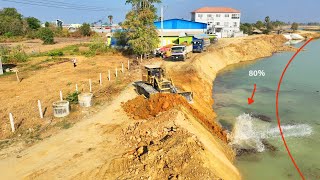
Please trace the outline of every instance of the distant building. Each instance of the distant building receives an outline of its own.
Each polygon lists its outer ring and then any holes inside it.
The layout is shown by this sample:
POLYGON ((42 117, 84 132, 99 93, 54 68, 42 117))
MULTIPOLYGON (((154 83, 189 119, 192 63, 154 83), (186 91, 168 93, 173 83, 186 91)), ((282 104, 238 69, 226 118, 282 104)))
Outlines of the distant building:
POLYGON ((192 15, 192 21, 198 22, 205 23, 208 25, 208 33, 211 34, 216 34, 219 38, 226 37, 231 37, 235 36, 240 33, 241 12, 238 10, 232 8, 226 7, 204 7, 196 10, 191 13, 192 15))
POLYGON ((203 34, 207 32, 207 24, 205 23, 191 21, 180 19, 169 19, 163 21, 163 31, 162 33, 161 25, 161 21, 153 22, 156 27, 159 34, 159 37, 163 36, 163 42, 160 43, 160 46, 162 46, 175 43, 179 44, 179 37, 184 37, 196 35, 201 34, 203 34))

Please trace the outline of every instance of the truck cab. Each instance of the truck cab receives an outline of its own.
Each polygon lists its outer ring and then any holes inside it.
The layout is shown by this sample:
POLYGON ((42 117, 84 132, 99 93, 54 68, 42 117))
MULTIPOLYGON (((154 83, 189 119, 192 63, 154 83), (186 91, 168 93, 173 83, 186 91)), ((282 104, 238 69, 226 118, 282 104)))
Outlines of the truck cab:
POLYGON ((205 47, 204 40, 202 39, 199 39, 195 40, 192 42, 193 46, 193 53, 197 53, 195 52, 201 53, 201 52, 206 50, 206 45, 205 47))
POLYGON ((192 52, 192 46, 178 45, 171 47, 171 59, 174 61, 184 61, 189 58, 190 52, 192 52))

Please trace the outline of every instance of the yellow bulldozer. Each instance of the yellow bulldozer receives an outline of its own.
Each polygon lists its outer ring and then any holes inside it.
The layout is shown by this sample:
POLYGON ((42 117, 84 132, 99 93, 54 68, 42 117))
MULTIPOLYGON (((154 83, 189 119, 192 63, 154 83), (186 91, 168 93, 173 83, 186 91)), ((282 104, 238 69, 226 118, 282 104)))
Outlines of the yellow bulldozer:
POLYGON ((146 65, 142 71, 142 81, 136 82, 134 84, 136 88, 137 93, 141 95, 144 95, 147 99, 148 97, 149 99, 152 94, 161 93, 171 93, 178 94, 186 98, 186 100, 190 103, 194 102, 193 101, 193 93, 191 92, 179 92, 178 88, 175 87, 172 80, 171 79, 167 79, 165 74, 165 70, 159 66, 155 65, 146 65))

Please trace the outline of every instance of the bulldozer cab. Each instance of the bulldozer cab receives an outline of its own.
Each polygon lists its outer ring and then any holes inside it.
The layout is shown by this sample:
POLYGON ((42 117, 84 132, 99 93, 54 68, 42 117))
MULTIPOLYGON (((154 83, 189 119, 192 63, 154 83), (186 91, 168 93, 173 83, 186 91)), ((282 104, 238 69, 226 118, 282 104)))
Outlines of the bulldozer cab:
POLYGON ((172 80, 170 79, 166 79, 165 70, 159 66, 155 65, 146 65, 142 71, 142 82, 139 82, 139 85, 137 85, 138 89, 139 87, 141 91, 146 92, 145 94, 147 94, 146 97, 150 97, 151 91, 146 88, 148 85, 149 89, 153 89, 152 92, 167 93, 171 93, 178 94, 186 98, 189 103, 193 103, 193 93, 191 92, 180 92, 174 85, 172 80))
POLYGON ((149 84, 153 84, 154 79, 162 80, 164 78, 164 74, 165 74, 163 69, 159 66, 153 65, 149 65, 144 67, 146 68, 143 70, 142 76, 142 80, 149 83, 149 84))

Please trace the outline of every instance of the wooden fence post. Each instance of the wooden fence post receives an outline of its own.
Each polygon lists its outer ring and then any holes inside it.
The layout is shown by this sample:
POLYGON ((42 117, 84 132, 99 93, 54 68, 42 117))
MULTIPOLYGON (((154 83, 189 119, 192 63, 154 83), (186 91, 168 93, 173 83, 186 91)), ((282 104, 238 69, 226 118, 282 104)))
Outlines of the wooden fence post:
POLYGON ((100 73, 100 84, 102 87, 102 73, 100 73))
POLYGON ((115 76, 118 77, 118 68, 116 68, 115 73, 116 71, 115 76))
POLYGON ((130 70, 130 60, 128 60, 128 70, 130 70))
POLYGON ((18 75, 18 72, 16 70, 16 77, 18 82, 20 82, 20 79, 18 75))
POLYGON ((60 101, 63 101, 63 95, 61 90, 60 93, 60 101))
POLYGON ((42 109, 41 102, 42 101, 38 100, 38 106, 41 120, 42 118, 43 120, 43 114, 42 109))
POLYGON ((15 128, 14 121, 12 113, 9 113, 9 117, 11 126, 11 129, 13 133, 15 132, 15 128))
POLYGON ((122 62, 122 73, 124 73, 124 64, 122 62))

